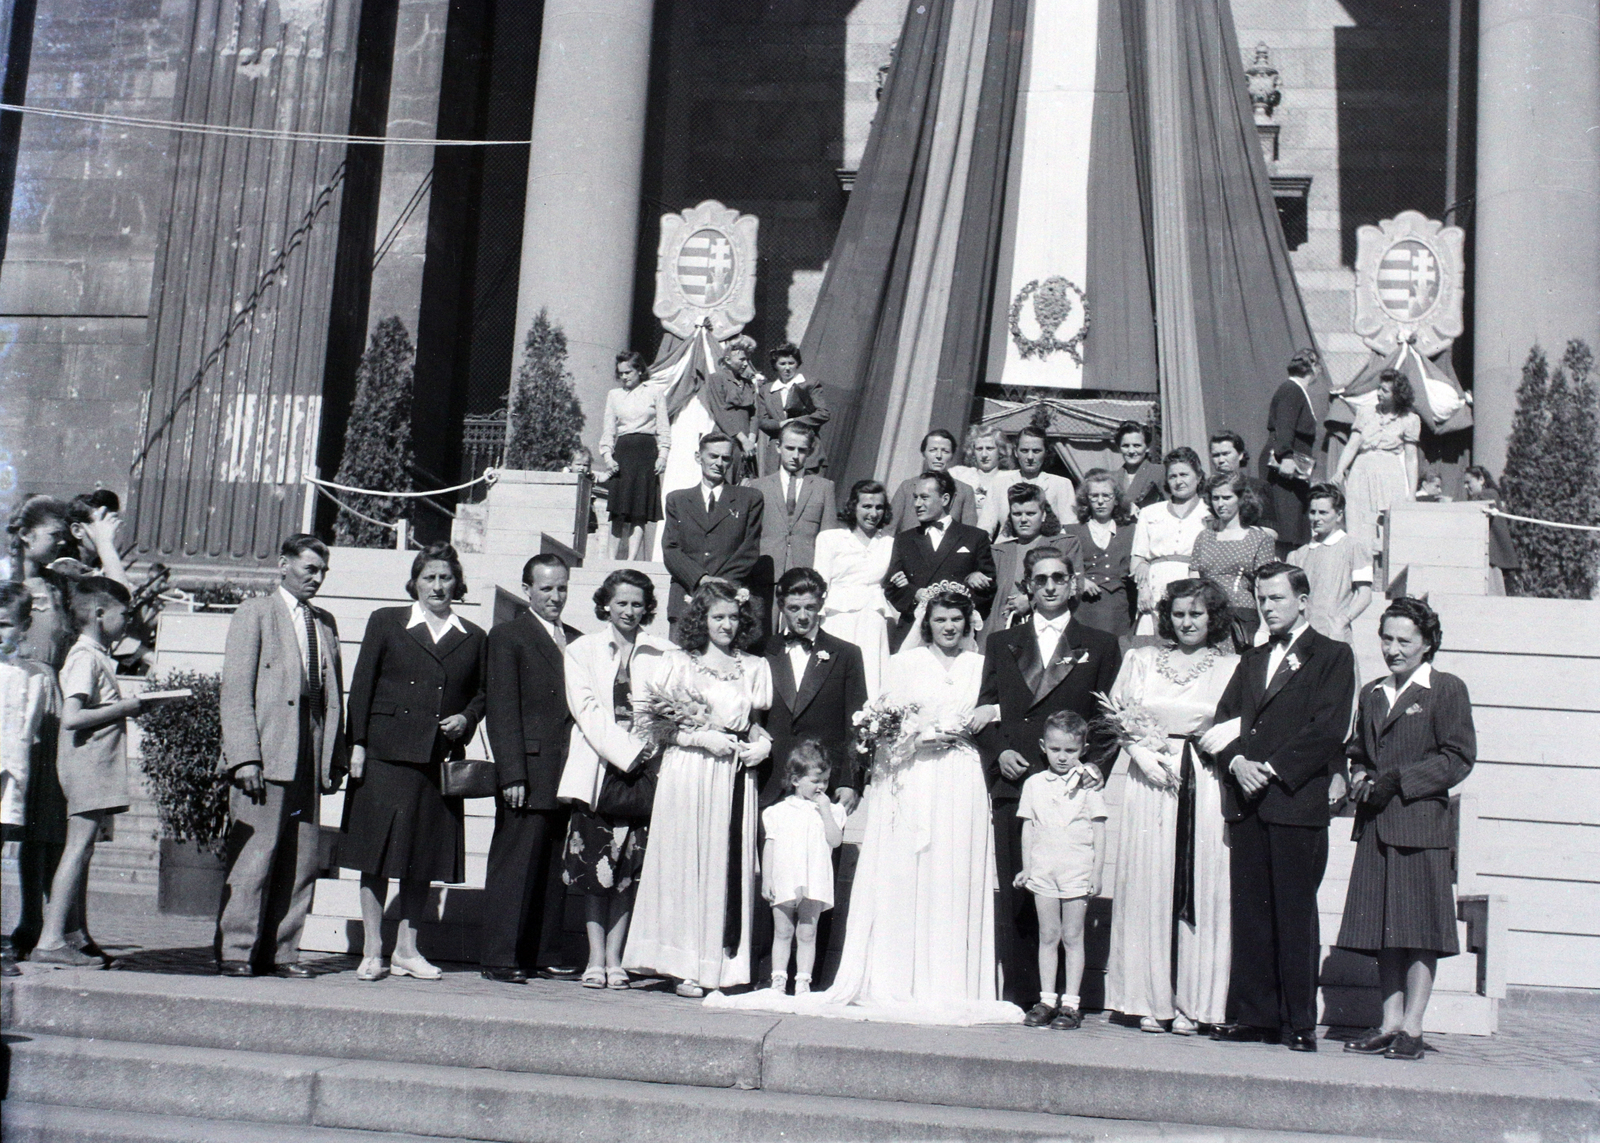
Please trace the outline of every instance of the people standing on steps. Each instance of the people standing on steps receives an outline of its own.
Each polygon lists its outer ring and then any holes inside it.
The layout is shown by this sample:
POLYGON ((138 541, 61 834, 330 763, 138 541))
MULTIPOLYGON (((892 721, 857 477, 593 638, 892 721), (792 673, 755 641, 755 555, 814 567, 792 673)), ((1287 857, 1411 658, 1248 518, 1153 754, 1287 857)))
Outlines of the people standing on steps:
POLYGON ((1308 622, 1321 633, 1346 644, 1352 643, 1352 624, 1372 602, 1374 575, 1370 551, 1344 531, 1345 498, 1341 489, 1330 482, 1313 485, 1308 496, 1308 512, 1312 537, 1307 544, 1291 552, 1286 562, 1305 569, 1310 587, 1308 622))
POLYGON ((901 616, 890 636, 891 650, 897 650, 913 627, 919 592, 934 582, 949 580, 961 583, 969 590, 980 617, 993 598, 995 568, 988 535, 982 529, 953 520, 951 510, 957 481, 945 471, 928 471, 915 479, 911 505, 915 526, 901 530, 895 537, 883 586, 887 600, 901 616))
POLYGON ((561 620, 569 589, 569 568, 557 554, 541 554, 528 559, 522 570, 522 584, 529 606, 513 619, 493 627, 487 638, 486 719, 498 790, 494 832, 488 856, 484 895, 486 905, 480 937, 480 971, 485 978, 504 983, 525 984, 531 972, 553 980, 577 978, 580 969, 566 961, 563 944, 566 887, 560 877, 570 811, 557 798, 574 722, 566 699, 565 650, 581 633, 561 620))
POLYGON ((779 468, 778 451, 782 430, 790 424, 802 424, 818 435, 818 445, 808 457, 805 472, 819 472, 825 470, 827 459, 820 442, 820 432, 831 416, 821 385, 809 379, 801 372, 802 358, 799 347, 785 341, 769 352, 769 363, 773 371, 772 379, 761 378, 757 387, 757 419, 762 438, 759 469, 762 476, 773 475, 779 468))
POLYGON ((961 464, 950 466, 951 475, 974 490, 978 516, 977 524, 985 529, 994 540, 1006 524, 1007 508, 1006 491, 1015 481, 1015 471, 1008 463, 1010 451, 1003 433, 997 426, 979 424, 971 426, 967 433, 961 464))
POLYGON ((616 559, 648 560, 653 544, 655 523, 662 519, 661 477, 666 470, 671 436, 671 425, 663 387, 646 384, 649 373, 642 354, 626 349, 617 354, 615 367, 618 386, 608 392, 604 406, 598 448, 601 468, 609 472, 607 503, 616 559))
POLYGON ((343 678, 337 627, 331 614, 310 604, 328 574, 328 546, 311 534, 295 534, 282 541, 278 563, 280 582, 272 593, 242 601, 229 624, 220 688, 222 746, 219 770, 230 783, 225 882, 218 916, 215 951, 221 975, 243 977, 268 973, 309 980, 315 973, 300 962, 299 946, 321 862, 320 795, 337 791, 349 766, 343 712, 343 678))
POLYGON ((1210 513, 1199 493, 1205 475, 1197 453, 1185 446, 1169 452, 1163 461, 1168 499, 1148 505, 1136 514, 1130 564, 1137 587, 1137 620, 1134 635, 1149 643, 1155 639, 1155 609, 1169 583, 1188 577, 1195 541, 1205 529, 1210 513))
POLYGON ((759 449, 759 433, 756 417, 758 404, 757 387, 762 377, 749 359, 756 349, 755 340, 746 335, 738 335, 723 344, 724 354, 719 368, 708 376, 702 389, 702 395, 716 430, 729 436, 735 447, 728 474, 728 483, 739 484, 755 479, 759 449))
POLYGON ((1095 468, 1086 473, 1078 491, 1079 522, 1064 529, 1063 536, 1076 538, 1082 565, 1076 619, 1085 625, 1101 630, 1120 639, 1132 630, 1136 593, 1131 566, 1135 530, 1133 516, 1113 474, 1095 468))
POLYGON ((1277 554, 1280 559, 1309 540, 1309 528, 1306 518, 1306 501, 1314 468, 1313 452, 1317 435, 1317 420, 1310 391, 1321 360, 1316 350, 1307 348, 1296 352, 1286 366, 1287 376, 1275 392, 1270 405, 1267 426, 1267 443, 1259 459, 1261 475, 1271 489, 1272 517, 1277 534, 1277 554))
POLYGON ((875 698, 882 692, 889 656, 889 623, 896 619, 895 609, 888 603, 883 586, 894 544, 887 492, 880 482, 873 480, 856 481, 839 515, 841 527, 824 531, 818 536, 814 567, 828 588, 822 614, 823 630, 856 646, 861 651, 868 697, 875 698))
POLYGON ((813 567, 819 534, 839 526, 833 481, 806 471, 807 462, 817 447, 814 431, 801 422, 793 422, 780 430, 777 471, 752 481, 750 487, 762 493, 763 501, 760 560, 751 582, 759 586, 769 613, 769 625, 778 630, 779 622, 772 612, 772 589, 790 569, 813 567))
POLYGON ((1149 427, 1138 422, 1124 421, 1117 428, 1113 439, 1122 463, 1110 470, 1132 513, 1164 498, 1165 473, 1159 459, 1152 456, 1153 434, 1149 427))
POLYGON ((1241 435, 1231 430, 1225 429, 1211 435, 1209 445, 1211 476, 1240 474, 1259 505, 1258 517, 1253 523, 1272 532, 1275 539, 1277 531, 1275 513, 1276 503, 1270 486, 1263 480, 1249 474, 1250 453, 1241 435))

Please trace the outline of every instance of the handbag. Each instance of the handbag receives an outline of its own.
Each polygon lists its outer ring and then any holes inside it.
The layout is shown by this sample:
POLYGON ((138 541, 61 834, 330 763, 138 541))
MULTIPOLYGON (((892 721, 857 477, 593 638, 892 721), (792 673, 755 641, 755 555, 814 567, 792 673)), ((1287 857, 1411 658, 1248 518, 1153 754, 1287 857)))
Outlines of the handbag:
POLYGON ((596 813, 626 820, 635 823, 649 822, 657 787, 661 755, 655 754, 627 773, 607 765, 595 806, 596 813))
POLYGON ((447 760, 442 763, 441 793, 449 797, 478 798, 493 797, 498 793, 498 783, 494 763, 483 759, 465 759, 461 760, 447 760))

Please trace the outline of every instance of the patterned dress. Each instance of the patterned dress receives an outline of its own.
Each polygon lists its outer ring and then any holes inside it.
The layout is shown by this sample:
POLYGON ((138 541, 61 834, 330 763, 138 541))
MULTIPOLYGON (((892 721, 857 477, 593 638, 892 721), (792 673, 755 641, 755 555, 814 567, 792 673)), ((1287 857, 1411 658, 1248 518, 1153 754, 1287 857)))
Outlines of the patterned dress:
POLYGON ((1218 533, 1208 528, 1197 537, 1190 558, 1190 570, 1194 576, 1211 580, 1227 595, 1238 637, 1243 640, 1239 647, 1248 646, 1260 621, 1254 597, 1254 578, 1257 569, 1275 560, 1275 542, 1271 532, 1259 527, 1249 527, 1241 538, 1222 540, 1218 533))

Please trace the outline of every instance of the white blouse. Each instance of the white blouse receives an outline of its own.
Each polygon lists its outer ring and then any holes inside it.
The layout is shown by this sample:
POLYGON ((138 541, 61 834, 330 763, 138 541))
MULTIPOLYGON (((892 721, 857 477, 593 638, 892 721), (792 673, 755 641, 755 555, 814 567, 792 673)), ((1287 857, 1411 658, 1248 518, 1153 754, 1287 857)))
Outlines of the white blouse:
POLYGON ((1160 501, 1138 510, 1131 555, 1151 563, 1172 558, 1188 564, 1196 540, 1210 518, 1210 511, 1199 501, 1186 517, 1179 518, 1170 511, 1168 502, 1160 501))
POLYGON ((854 529, 834 528, 822 532, 817 536, 813 566, 828 585, 828 594, 823 611, 824 616, 845 612, 876 610, 890 618, 897 615, 884 596, 882 585, 892 554, 893 536, 886 530, 865 541, 854 529))

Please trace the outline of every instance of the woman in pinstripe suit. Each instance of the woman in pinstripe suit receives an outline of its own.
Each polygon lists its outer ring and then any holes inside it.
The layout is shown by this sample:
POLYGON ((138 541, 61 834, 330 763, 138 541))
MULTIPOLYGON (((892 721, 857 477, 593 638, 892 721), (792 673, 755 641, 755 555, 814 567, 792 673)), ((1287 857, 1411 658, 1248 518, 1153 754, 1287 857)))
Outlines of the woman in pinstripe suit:
POLYGON ((1362 688, 1351 749, 1351 789, 1358 806, 1354 837, 1358 845, 1337 945, 1377 956, 1383 1000, 1383 1025, 1346 1045, 1346 1051, 1417 1061, 1423 1057, 1422 1025, 1438 957, 1458 954, 1452 860, 1455 842, 1448 792, 1467 777, 1475 762, 1476 743, 1469 693, 1460 678, 1432 669, 1431 662, 1442 641, 1439 618, 1424 602, 1403 597, 1390 604, 1379 623, 1383 654, 1391 674, 1362 688))

